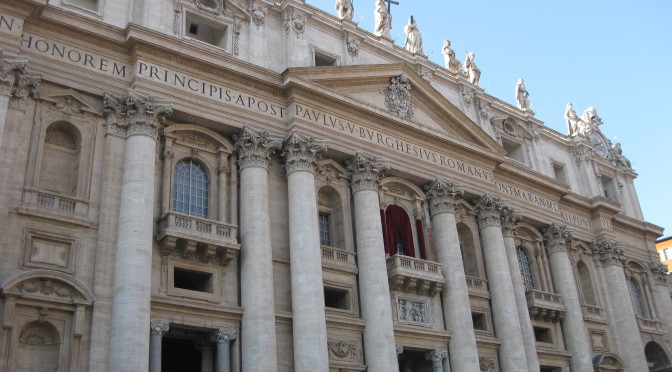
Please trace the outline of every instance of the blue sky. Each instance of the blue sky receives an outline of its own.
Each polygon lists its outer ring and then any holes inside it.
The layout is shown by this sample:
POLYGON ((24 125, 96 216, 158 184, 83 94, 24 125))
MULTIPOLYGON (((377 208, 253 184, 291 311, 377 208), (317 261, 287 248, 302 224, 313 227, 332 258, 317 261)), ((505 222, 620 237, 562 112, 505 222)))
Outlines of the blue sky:
MULTIPOLYGON (((467 51, 476 53, 475 61, 482 72, 480 86, 489 94, 515 105, 514 90, 517 79, 523 77, 537 118, 554 130, 566 133, 563 116, 567 102, 572 102, 579 116, 588 106, 594 106, 604 123, 600 128, 605 136, 622 144, 623 154, 630 159, 638 177, 635 184, 646 221, 666 228, 664 236, 672 235, 672 195, 667 191, 672 182, 671 162, 672 156, 672 121, 669 115, 672 93, 672 5, 669 0, 615 1, 477 1, 440 1, 398 0, 401 5, 392 5, 393 25, 391 33, 397 45, 403 45, 405 38, 403 28, 410 15, 414 16, 423 37, 424 51, 432 62, 443 65, 442 44, 444 39, 450 40, 458 58, 463 61, 467 51)), ((363 30, 372 31, 375 0, 354 0, 355 19, 363 30)), ((307 0, 308 4, 335 15, 335 0, 307 0)))

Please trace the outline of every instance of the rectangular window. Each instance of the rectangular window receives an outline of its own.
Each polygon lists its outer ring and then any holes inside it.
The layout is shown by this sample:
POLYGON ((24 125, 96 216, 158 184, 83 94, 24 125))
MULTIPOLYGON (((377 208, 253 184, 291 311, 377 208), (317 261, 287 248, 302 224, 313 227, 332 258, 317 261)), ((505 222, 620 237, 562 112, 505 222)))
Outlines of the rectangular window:
POLYGON ((549 343, 553 343, 553 341, 551 331, 549 328, 537 327, 533 327, 534 329, 535 340, 538 342, 549 343))
POLYGON ((210 44, 217 47, 227 49, 227 27, 223 24, 219 24, 214 21, 189 13, 186 14, 185 36, 210 44))
POLYGON ((556 180, 563 183, 568 184, 568 182, 565 167, 562 165, 554 162, 552 163, 553 167, 554 175, 556 180))
POLYGON ((347 290, 331 288, 326 288, 325 286, 324 291, 325 303, 325 307, 346 310, 350 310, 349 292, 347 290))
POLYGON ((485 314, 481 313, 472 313, 472 320, 474 329, 477 330, 487 331, 487 323, 485 314))
POLYGON ((331 237, 330 219, 330 214, 326 213, 320 212, 318 217, 319 223, 320 240, 320 244, 324 246, 332 246, 331 237))
POLYGON ((177 288, 206 293, 213 293, 213 273, 198 271, 175 267, 174 270, 174 287, 177 288))
POLYGON ((526 164, 526 160, 523 145, 519 143, 505 139, 502 139, 502 146, 507 152, 506 156, 521 163, 526 164))
POLYGON ((319 67, 320 66, 336 66, 336 59, 324 54, 317 52, 315 52, 315 66, 319 67))

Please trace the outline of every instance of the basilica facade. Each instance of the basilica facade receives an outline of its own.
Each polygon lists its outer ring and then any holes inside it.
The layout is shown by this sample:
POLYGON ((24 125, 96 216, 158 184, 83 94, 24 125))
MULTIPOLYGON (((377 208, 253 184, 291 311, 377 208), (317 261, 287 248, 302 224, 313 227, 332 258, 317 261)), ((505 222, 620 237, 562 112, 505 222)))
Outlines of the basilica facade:
POLYGON ((556 132, 534 117, 522 79, 517 84, 516 107, 486 93, 478 84, 481 72, 472 53, 463 65, 444 42, 445 67, 424 56, 419 24, 409 20, 405 49, 389 38, 390 16, 383 1, 370 1, 370 9, 353 10, 351 1, 337 1, 338 18, 299 0, 53 0, 1 0, 0 11, 0 371, 183 371, 226 372, 403 371, 503 372, 672 371, 672 310, 667 269, 659 263, 655 243, 663 228, 644 221, 633 182, 637 175, 622 150, 601 132, 607 129, 592 106, 579 115, 567 105, 567 133, 556 132), (359 11, 376 11, 376 30, 363 30, 351 18, 359 11))

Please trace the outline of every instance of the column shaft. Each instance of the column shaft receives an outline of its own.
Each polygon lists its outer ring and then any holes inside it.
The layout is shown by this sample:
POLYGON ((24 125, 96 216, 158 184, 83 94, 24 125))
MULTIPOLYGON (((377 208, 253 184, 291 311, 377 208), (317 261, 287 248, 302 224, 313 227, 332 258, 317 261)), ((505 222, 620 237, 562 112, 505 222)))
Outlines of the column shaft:
POLYGON ((4 133, 8 112, 9 103, 11 95, 7 94, 0 93, 0 148, 1 148, 4 136, 4 133))
POLYGON ((357 253, 358 257, 359 279, 362 317, 366 322, 364 333, 364 345, 367 365, 370 371, 381 372, 393 372, 399 370, 397 358, 385 254, 379 208, 379 200, 377 191, 379 172, 390 167, 380 163, 374 158, 367 158, 357 153, 347 168, 353 173, 353 193, 355 213, 357 253))
POLYGON ((217 344, 217 357, 216 372, 230 372, 230 344, 227 342, 221 342, 217 344))
POLYGON ((149 358, 150 356, 149 365, 149 372, 161 372, 161 360, 162 356, 161 352, 162 342, 162 334, 156 334, 152 333, 150 337, 150 343, 149 358))
POLYGON ((592 348, 589 342, 589 336, 583 320, 583 313, 573 267, 568 252, 571 241, 571 234, 564 226, 552 224, 543 232, 550 263, 551 275, 555 288, 562 297, 565 308, 565 315, 562 321, 563 336, 568 350, 573 354, 570 363, 572 371, 581 372, 593 372, 592 355, 592 348))
POLYGON ((286 159, 288 187, 290 258, 293 323, 294 369, 298 371, 329 371, 329 364, 325 312, 324 292, 320 242, 318 226, 318 213, 314 171, 316 163, 315 154, 326 150, 327 142, 302 136, 293 131, 282 148, 286 159))

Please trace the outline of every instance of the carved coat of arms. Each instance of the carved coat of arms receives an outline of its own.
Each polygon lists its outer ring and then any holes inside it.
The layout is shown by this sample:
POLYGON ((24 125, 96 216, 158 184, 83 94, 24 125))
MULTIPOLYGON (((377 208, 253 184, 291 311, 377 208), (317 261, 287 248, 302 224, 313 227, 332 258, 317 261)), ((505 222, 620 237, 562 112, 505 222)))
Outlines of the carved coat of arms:
POLYGON ((385 96, 385 104, 388 109, 399 116, 407 118, 412 118, 414 114, 413 111, 413 105, 411 101, 410 91, 411 89, 411 84, 407 77, 404 74, 391 78, 391 85, 383 92, 385 96))

